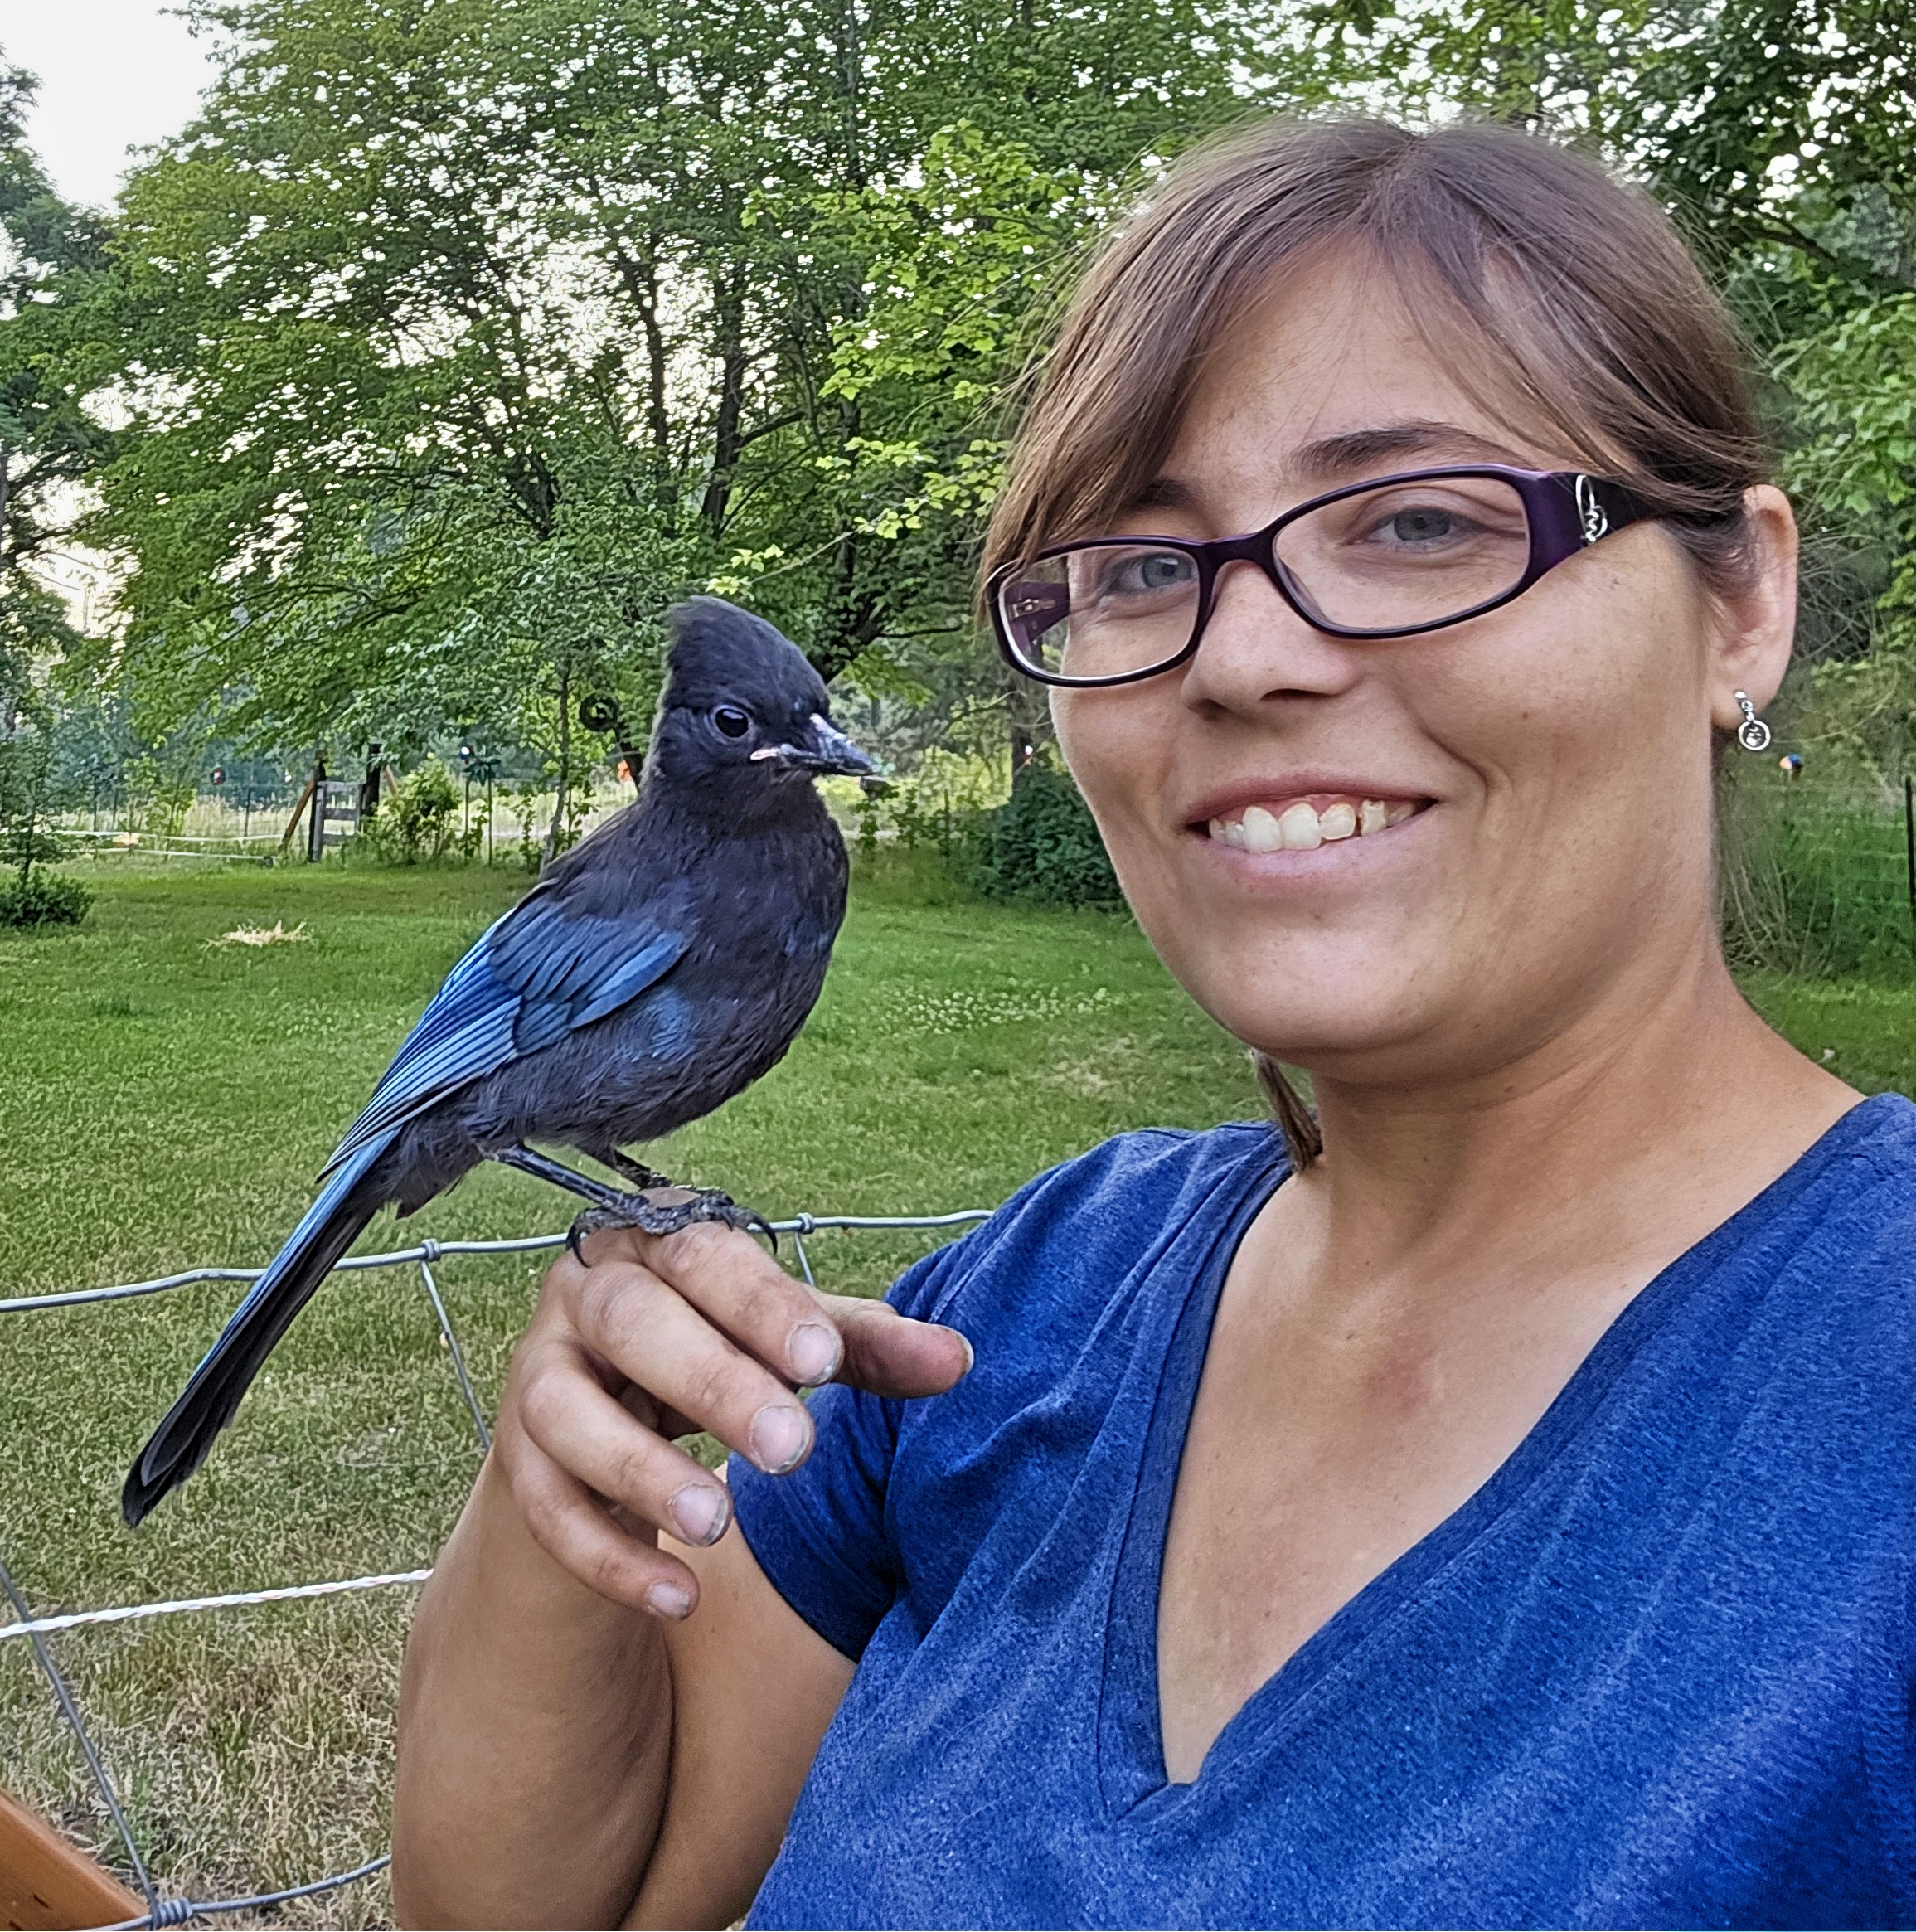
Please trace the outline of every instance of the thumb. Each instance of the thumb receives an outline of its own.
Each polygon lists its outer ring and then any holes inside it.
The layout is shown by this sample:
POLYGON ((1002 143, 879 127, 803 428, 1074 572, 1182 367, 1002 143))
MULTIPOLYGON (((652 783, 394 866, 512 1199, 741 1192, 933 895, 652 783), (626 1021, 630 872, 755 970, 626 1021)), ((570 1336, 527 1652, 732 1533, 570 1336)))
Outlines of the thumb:
POLYGON ((974 1357, 969 1342, 956 1329, 903 1317, 887 1303, 853 1297, 820 1295, 819 1299, 838 1328, 845 1354, 835 1379, 889 1399, 913 1399, 944 1393, 969 1372, 974 1357))

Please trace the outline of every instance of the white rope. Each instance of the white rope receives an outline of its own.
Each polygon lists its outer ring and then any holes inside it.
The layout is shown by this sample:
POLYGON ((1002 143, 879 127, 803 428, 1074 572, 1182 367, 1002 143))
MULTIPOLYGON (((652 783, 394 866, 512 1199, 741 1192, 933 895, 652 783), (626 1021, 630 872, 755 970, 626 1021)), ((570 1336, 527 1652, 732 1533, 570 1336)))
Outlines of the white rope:
POLYGON ((85 1626, 119 1623, 179 1614, 324 1597, 385 1587, 423 1584, 433 1572, 428 1568, 404 1572, 381 1574, 307 1585, 88 1610, 39 1618, 0 1626, 0 1641, 60 1632, 85 1626))

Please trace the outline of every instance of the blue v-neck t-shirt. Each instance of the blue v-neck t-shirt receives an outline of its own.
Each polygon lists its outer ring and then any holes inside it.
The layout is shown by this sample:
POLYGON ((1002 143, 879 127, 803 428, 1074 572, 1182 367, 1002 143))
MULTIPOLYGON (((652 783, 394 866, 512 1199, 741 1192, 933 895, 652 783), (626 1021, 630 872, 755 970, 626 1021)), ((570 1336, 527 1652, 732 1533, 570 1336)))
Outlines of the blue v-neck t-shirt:
POLYGON ((1859 1104, 1775 1184, 1661 1274, 1625 1308, 1515 1453, 1462 1506, 1336 1612, 1235 1714, 1191 1784, 1167 1784, 1156 1694, 1158 1571, 1178 1464, 1225 1273, 1243 1231, 1282 1177, 1282 1153, 1266 1127, 1126 1135, 1036 1181, 982 1228, 910 1270, 892 1294, 902 1311, 961 1328, 976 1348, 973 1372, 944 1397, 903 1404, 834 1386, 817 1398, 815 1453, 783 1478, 731 1466, 739 1523, 772 1585, 856 1669, 749 1921, 761 1926, 1872 1926, 1916 1925, 1916 1106, 1889 1095, 1859 1104))

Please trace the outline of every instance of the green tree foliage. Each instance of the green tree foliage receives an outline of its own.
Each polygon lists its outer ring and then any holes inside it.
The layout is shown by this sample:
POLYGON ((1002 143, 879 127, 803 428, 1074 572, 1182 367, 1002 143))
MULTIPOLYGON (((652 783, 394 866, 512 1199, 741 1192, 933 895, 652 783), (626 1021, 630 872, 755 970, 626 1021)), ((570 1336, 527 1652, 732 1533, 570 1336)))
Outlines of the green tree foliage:
POLYGON ((84 920, 93 902, 94 894, 79 881, 64 875, 41 871, 16 877, 0 887, 0 928, 32 929, 77 925, 84 920))
POLYGON ((109 443, 104 430, 80 405, 87 373, 83 330, 75 323, 103 265, 101 224, 59 201, 24 138, 24 119, 36 87, 32 76, 0 63, 0 713, 17 697, 32 666, 70 643, 63 606, 34 575, 34 567, 68 536, 84 502, 81 486, 98 466, 109 443))
MULTIPOLYGON (((68 536, 85 503, 83 485, 105 452, 109 439, 82 407, 75 316, 98 278, 101 262, 99 225, 60 201, 24 140, 23 121, 35 85, 25 73, 0 65, 0 833, 21 873, 16 897, 28 892, 48 813, 65 803, 70 777, 58 711, 47 688, 49 670, 75 641, 63 604, 36 572, 68 536)), ((14 907, 12 923, 27 923, 23 898, 14 907)))
POLYGON ((974 499, 991 459, 950 465, 967 418, 985 414, 1032 274, 895 368, 878 352, 930 233, 948 214, 962 234, 939 286, 948 293, 1004 265, 1000 224, 1014 224, 1021 265, 1075 240, 1087 191, 1234 113, 1249 44, 1186 0, 1095 0, 1092 6, 840 0, 766 9, 752 0, 203 0, 196 12, 232 49, 196 124, 130 182, 115 242, 114 335, 133 422, 101 482, 107 507, 95 532, 132 562, 121 672, 168 717, 239 694, 238 726, 288 742, 373 735, 400 747, 457 720, 568 756, 580 695, 610 687, 643 716, 663 605, 719 575, 782 616, 829 674, 900 630, 953 627, 973 520, 935 513, 948 470, 974 499), (969 362, 969 383, 939 393, 942 371, 969 362))

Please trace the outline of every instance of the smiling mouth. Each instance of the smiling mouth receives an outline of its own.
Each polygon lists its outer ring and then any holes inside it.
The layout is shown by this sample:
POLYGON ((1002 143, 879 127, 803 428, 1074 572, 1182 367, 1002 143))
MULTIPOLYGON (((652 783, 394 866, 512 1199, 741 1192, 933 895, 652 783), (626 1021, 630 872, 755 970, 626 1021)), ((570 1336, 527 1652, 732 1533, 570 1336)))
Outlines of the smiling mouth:
POLYGON ((1210 818, 1205 828, 1212 842, 1251 853, 1314 850, 1327 843, 1379 835, 1415 816, 1423 807, 1419 801, 1328 794, 1243 805, 1228 815, 1210 818))

